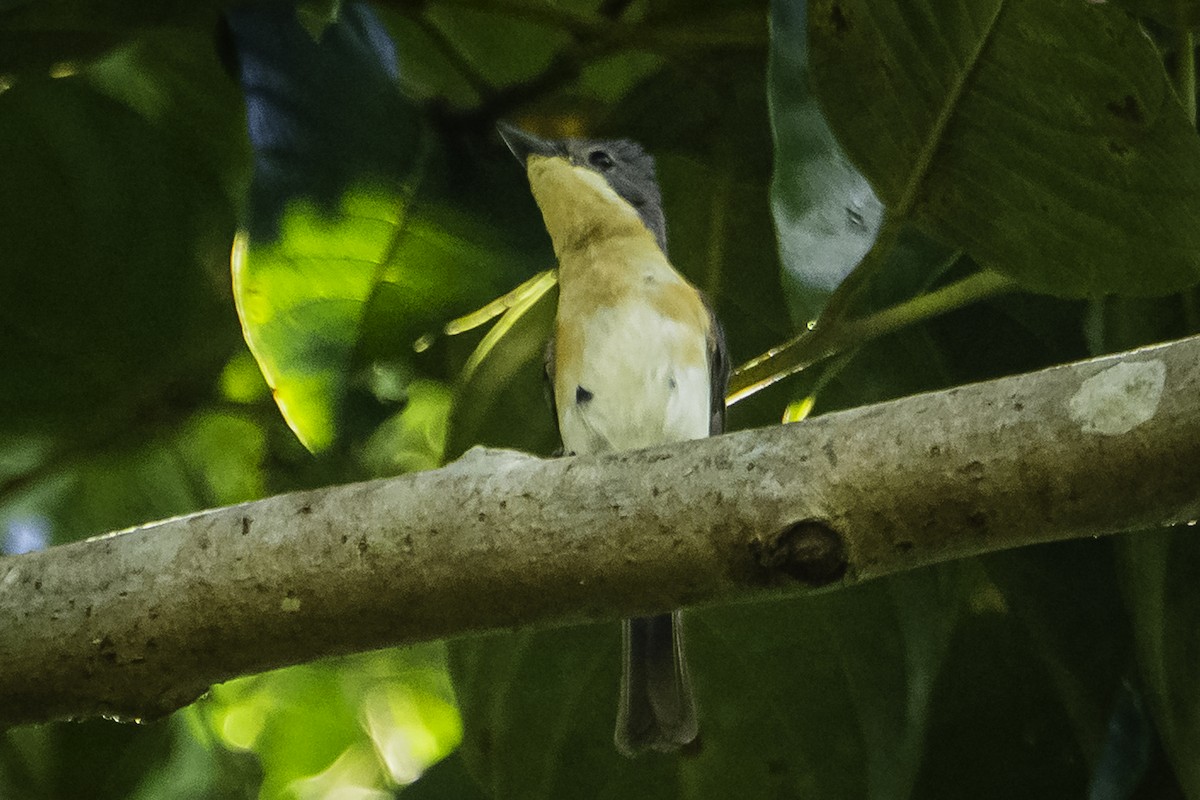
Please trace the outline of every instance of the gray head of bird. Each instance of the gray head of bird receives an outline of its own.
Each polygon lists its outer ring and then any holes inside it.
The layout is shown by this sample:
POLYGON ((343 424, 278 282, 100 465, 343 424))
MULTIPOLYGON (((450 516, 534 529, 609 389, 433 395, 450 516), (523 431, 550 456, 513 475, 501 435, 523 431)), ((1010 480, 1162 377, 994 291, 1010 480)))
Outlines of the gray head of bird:
POLYGON ((557 250, 570 240, 587 232, 617 231, 634 221, 651 233, 662 251, 666 252, 665 218, 663 214, 661 193, 656 179, 654 159, 637 143, 627 139, 605 140, 571 138, 554 140, 541 138, 513 125, 502 122, 496 126, 509 149, 526 168, 532 189, 557 250))

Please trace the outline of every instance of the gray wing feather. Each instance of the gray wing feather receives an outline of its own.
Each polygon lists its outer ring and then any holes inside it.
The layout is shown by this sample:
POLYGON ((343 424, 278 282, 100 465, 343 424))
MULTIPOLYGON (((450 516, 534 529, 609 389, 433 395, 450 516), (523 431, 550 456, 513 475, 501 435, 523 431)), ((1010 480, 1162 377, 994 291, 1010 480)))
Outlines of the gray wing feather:
POLYGON ((731 367, 723 329, 709 301, 702 293, 701 298, 709 315, 710 327, 708 346, 709 358, 711 411, 710 424, 710 435, 716 435, 724 432, 726 417, 725 397, 727 390, 731 367))

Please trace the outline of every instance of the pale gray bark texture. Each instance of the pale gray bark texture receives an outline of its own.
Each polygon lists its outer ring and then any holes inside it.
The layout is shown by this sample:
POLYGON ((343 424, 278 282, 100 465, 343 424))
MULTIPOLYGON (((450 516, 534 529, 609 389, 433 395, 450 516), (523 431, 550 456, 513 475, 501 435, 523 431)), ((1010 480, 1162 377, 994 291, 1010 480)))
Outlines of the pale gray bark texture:
POLYGON ((17 723, 102 713, 128 717, 156 716, 189 702, 215 681, 324 656, 501 627, 616 618, 686 605, 849 584, 931 563, 1027 544, 1187 521, 1200 514, 1200 338, 1126 354, 815 418, 811 421, 635 453, 545 461, 506 452, 479 452, 442 470, 268 499, 192 515, 101 538, 0 560, 0 722, 17 723))

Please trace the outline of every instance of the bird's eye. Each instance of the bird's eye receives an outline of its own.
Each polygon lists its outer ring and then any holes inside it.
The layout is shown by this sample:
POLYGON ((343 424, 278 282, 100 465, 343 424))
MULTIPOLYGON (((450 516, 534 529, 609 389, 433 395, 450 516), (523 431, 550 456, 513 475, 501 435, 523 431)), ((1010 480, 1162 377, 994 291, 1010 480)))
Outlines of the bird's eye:
POLYGON ((602 150, 594 150, 588 154, 588 162, 594 167, 601 170, 608 170, 615 164, 609 154, 602 150))

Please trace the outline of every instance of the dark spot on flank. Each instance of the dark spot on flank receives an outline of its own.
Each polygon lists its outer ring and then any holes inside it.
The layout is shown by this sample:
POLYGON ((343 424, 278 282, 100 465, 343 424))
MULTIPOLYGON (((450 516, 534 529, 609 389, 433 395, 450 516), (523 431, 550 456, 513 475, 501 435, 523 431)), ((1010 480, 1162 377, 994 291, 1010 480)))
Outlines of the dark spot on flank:
POLYGON ((250 533, 251 525, 251 521, 249 517, 243 516, 241 520, 242 535, 247 535, 250 533))
POLYGON ((592 392, 581 386, 577 386, 575 397, 576 404, 582 404, 592 400, 594 396, 592 392))
POLYGON ((677 383, 674 377, 668 377, 668 385, 671 390, 677 389, 677 383))
POLYGON ((1112 101, 1106 104, 1107 110, 1115 117, 1134 124, 1142 124, 1145 120, 1143 112, 1137 99, 1131 95, 1127 95, 1120 99, 1112 101))

